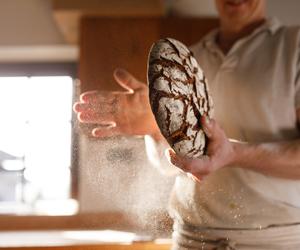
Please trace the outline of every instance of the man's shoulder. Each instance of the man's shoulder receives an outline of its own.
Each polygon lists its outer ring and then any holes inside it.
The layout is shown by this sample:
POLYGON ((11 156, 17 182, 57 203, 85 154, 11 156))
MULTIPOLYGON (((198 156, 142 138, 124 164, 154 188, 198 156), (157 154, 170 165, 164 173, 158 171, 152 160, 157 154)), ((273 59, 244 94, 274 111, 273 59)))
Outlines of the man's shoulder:
POLYGON ((300 35, 300 25, 285 25, 283 24, 278 27, 274 33, 275 35, 291 37, 299 37, 300 35))
POLYGON ((278 31, 281 32, 279 31, 284 32, 288 32, 299 33, 300 31, 300 26, 298 25, 282 25, 279 29, 278 31))
POLYGON ((284 28, 286 31, 286 32, 299 35, 300 33, 300 26, 298 25, 294 25, 292 26, 284 26, 284 28))
POLYGON ((300 26, 297 25, 291 26, 282 25, 278 30, 275 35, 275 37, 278 36, 281 41, 291 48, 294 48, 298 50, 300 46, 300 26))

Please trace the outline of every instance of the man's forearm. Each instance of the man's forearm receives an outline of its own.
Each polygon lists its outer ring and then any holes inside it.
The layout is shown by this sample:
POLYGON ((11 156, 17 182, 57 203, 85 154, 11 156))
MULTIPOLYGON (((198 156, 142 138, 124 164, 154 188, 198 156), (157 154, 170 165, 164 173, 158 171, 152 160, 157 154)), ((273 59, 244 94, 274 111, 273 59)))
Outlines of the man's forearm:
POLYGON ((265 143, 253 144, 248 144, 244 143, 232 142, 234 146, 235 152, 235 157, 233 161, 234 165, 239 167, 244 168, 250 169, 268 175, 275 176, 283 178, 296 179, 300 179, 300 140, 292 140, 294 141, 282 142, 265 143))

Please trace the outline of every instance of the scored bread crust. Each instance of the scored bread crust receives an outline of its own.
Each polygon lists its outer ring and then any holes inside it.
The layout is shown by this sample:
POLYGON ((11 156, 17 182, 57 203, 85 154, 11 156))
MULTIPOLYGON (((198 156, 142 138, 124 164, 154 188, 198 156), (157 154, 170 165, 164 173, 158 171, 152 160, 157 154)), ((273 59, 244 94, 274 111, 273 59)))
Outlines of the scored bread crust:
POLYGON ((212 114, 212 100, 209 94, 207 81, 202 70, 198 64, 191 51, 182 43, 174 39, 167 38, 160 40, 153 44, 149 54, 148 63, 148 73, 149 95, 151 108, 162 134, 176 153, 182 156, 195 157, 199 157, 206 153, 207 139, 200 123, 201 116, 206 115, 211 118, 212 114))

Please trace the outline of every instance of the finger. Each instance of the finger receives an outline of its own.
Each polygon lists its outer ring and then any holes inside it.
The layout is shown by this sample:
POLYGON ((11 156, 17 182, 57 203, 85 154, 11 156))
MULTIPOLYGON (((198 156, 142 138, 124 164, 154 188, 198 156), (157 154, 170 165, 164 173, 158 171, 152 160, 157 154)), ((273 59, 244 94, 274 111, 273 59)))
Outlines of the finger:
POLYGON ((79 112, 77 115, 77 117, 80 122, 87 123, 106 123, 114 120, 114 117, 110 114, 103 114, 105 113, 100 114, 92 112, 79 112))
POLYGON ((166 149, 164 153, 165 155, 165 156, 170 164, 172 164, 171 159, 171 154, 170 156, 171 152, 169 151, 174 151, 170 148, 166 149))
POLYGON ((196 176, 190 173, 186 173, 188 174, 186 175, 194 181, 197 182, 201 182, 202 181, 202 177, 200 176, 196 176))
MULTIPOLYGON (((170 152, 168 151, 173 151, 171 148, 170 149, 166 149, 165 151, 165 155, 167 159, 170 164, 171 165, 177 168, 179 168, 177 169, 183 173, 185 173, 181 168, 172 163, 171 156, 170 157, 170 152)), ((173 162, 175 163, 174 160, 173 162)))
POLYGON ((85 103, 77 102, 75 103, 74 103, 73 107, 73 111, 79 113, 77 112, 82 112, 86 110, 89 110, 89 105, 85 103))
POLYGON ((75 112, 88 113, 88 115, 94 115, 95 117, 99 117, 106 114, 110 114, 113 115, 122 109, 119 106, 118 102, 112 102, 110 103, 102 103, 97 105, 88 103, 76 103, 73 108, 75 112))
POLYGON ((108 126, 105 127, 97 128, 96 128, 92 131, 92 135, 95 137, 100 138, 110 137, 117 136, 122 134, 120 128, 116 126, 116 124, 108 126))
POLYGON ((209 157, 207 156, 203 156, 200 158, 194 158, 182 157, 177 155, 173 152, 170 152, 170 158, 172 163, 176 166, 180 168, 185 171, 197 176, 206 175, 209 173, 209 157))
POLYGON ((124 69, 118 68, 114 71, 113 75, 118 84, 128 91, 130 93, 134 93, 134 91, 144 86, 145 85, 138 80, 132 75, 127 71, 124 69))
POLYGON ((94 90, 96 91, 88 91, 81 94, 79 98, 81 102, 86 102, 89 97, 92 96, 97 95, 98 91, 94 90))
POLYGON ((168 158, 170 162, 170 163, 186 172, 188 172, 196 176, 200 176, 209 174, 210 172, 210 158, 207 156, 203 156, 200 158, 190 158, 178 156, 173 150, 169 149, 167 152, 168 158))
POLYGON ((189 173, 187 173, 187 176, 192 179, 192 180, 196 182, 200 182, 204 181, 207 177, 207 175, 196 175, 189 173))
POLYGON ((207 116, 205 115, 201 117, 201 121, 202 127, 205 133, 208 138, 211 138, 213 134, 212 127, 212 120, 207 116))
POLYGON ((189 164, 188 165, 188 171, 192 174, 196 176, 200 176, 207 175, 210 173, 211 167, 210 158, 207 156, 203 156, 200 158, 190 160, 189 164))
POLYGON ((178 158, 176 154, 172 149, 168 149, 167 152, 168 159, 171 164, 185 171, 185 165, 181 158, 179 156, 178 158))
POLYGON ((193 173, 187 170, 186 169, 186 168, 182 161, 178 160, 178 158, 172 149, 167 149, 165 153, 170 163, 176 167, 178 167, 182 172, 186 173, 188 177, 195 181, 200 182, 206 178, 207 174, 201 173, 200 175, 197 171, 197 173, 193 173))
POLYGON ((203 116, 202 115, 201 120, 202 127, 207 137, 212 139, 213 138, 217 135, 216 131, 217 127, 216 122, 214 119, 211 119, 207 116, 203 116))
POLYGON ((90 103, 95 104, 108 103, 112 102, 116 99, 117 99, 119 95, 123 95, 126 93, 121 92, 103 91, 89 91, 91 92, 86 92, 81 95, 80 97, 80 101, 83 103, 90 103))

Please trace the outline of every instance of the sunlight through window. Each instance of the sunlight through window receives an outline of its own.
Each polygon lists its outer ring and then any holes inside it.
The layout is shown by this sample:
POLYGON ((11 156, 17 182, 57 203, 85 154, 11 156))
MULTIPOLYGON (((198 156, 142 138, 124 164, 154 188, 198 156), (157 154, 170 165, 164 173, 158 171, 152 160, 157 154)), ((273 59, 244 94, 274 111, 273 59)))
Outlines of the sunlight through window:
POLYGON ((71 177, 70 170, 71 165, 72 109, 73 81, 71 77, 67 76, 46 77, 0 77, 0 113, 1 117, 0 130, 0 205, 6 202, 18 202, 23 204, 29 211, 34 209, 37 204, 41 201, 58 200, 64 201, 70 198, 71 177))

